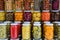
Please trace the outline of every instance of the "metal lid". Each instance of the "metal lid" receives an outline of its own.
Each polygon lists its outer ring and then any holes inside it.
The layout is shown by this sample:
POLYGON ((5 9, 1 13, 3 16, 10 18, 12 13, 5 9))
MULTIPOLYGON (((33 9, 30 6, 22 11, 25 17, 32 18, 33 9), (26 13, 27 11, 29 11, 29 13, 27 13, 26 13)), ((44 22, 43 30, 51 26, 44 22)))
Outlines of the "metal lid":
POLYGON ((50 23, 50 21, 46 21, 43 23, 47 23, 45 24, 50 23))
POLYGON ((44 10, 41 12, 49 12, 49 10, 44 10))
POLYGON ((30 24, 30 22, 26 21, 23 23, 30 24))
POLYGON ((52 23, 48 24, 48 23, 45 25, 54 25, 52 23))

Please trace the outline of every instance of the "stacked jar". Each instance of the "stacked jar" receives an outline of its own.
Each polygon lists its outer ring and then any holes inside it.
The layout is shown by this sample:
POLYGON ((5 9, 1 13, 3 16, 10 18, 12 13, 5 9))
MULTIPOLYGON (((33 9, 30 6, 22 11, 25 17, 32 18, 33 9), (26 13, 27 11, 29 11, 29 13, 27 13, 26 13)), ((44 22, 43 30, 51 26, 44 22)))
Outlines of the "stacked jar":
POLYGON ((36 11, 32 12, 32 21, 41 21, 41 12, 39 11, 36 11))
POLYGON ((23 12, 21 11, 16 11, 14 15, 15 21, 23 21, 23 12))
POLYGON ((42 21, 50 21, 50 14, 49 10, 43 10, 42 15, 42 21))
POLYGON ((31 26, 30 22, 24 22, 22 25, 22 40, 31 40, 31 31, 30 28, 31 30, 31 26))
POLYGON ((44 35, 44 39, 49 40, 53 40, 54 34, 54 28, 52 23, 46 23, 42 25, 44 26, 43 27, 44 31, 43 29, 44 35))
POLYGON ((41 30, 41 26, 40 22, 34 22, 33 25, 33 39, 36 40, 40 40, 41 38, 41 33, 42 35, 41 30))

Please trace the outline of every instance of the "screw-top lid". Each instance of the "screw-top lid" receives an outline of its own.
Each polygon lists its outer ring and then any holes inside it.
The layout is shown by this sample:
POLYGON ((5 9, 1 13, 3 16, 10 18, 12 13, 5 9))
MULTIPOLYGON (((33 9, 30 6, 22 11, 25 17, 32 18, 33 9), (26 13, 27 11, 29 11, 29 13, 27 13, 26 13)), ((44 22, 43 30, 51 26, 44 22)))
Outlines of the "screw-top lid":
POLYGON ((41 12, 49 12, 49 10, 44 10, 41 12))
POLYGON ((7 23, 0 23, 0 25, 7 25, 7 23))
POLYGON ((48 25, 54 25, 51 23, 47 24, 49 23, 45 24, 48 25))
POLYGON ((18 25, 18 23, 11 23, 11 25, 18 25))
POLYGON ((15 23, 22 23, 19 21, 15 21, 15 23))
POLYGON ((52 22, 55 23, 60 23, 59 21, 54 21, 56 22, 52 22))
POLYGON ((11 21, 6 21, 3 23, 11 23, 11 21))
POLYGON ((30 24, 30 22, 26 21, 23 23, 30 24))
POLYGON ((51 22, 49 21, 45 21, 46 22, 43 22, 47 24, 51 22))

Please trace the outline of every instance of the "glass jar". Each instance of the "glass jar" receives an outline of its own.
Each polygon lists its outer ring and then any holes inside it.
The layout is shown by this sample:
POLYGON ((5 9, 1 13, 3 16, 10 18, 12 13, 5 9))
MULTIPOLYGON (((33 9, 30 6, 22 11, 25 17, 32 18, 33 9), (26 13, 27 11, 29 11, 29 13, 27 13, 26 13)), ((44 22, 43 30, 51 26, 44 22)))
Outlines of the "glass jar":
POLYGON ((11 38, 14 39, 18 38, 18 31, 19 25, 16 23, 11 23, 10 32, 11 38))
POLYGON ((50 19, 50 14, 49 10, 47 11, 48 10, 44 10, 42 13, 42 21, 49 21, 50 19))
POLYGON ((31 30, 30 31, 31 27, 30 23, 25 23, 23 24, 22 25, 22 39, 25 40, 30 40, 31 34, 30 36, 31 32, 30 34, 31 30))
POLYGON ((0 13, 0 21, 4 21, 5 19, 5 14, 2 10, 0 13))
POLYGON ((31 21, 32 17, 32 15, 30 11, 25 11, 24 14, 24 21, 31 21))
POLYGON ((58 10, 59 8, 59 0, 53 0, 52 3, 52 10, 58 10))
POLYGON ((40 11, 36 11, 32 13, 32 20, 35 21, 40 21, 41 19, 41 15, 40 11))
POLYGON ((50 0, 43 0, 43 10, 49 10, 50 8, 50 0))
POLYGON ((12 12, 7 12, 6 15, 6 21, 13 21, 14 19, 14 13, 12 12))
POLYGON ((44 31, 43 29, 45 39, 48 40, 52 40, 54 36, 54 29, 53 24, 49 23, 50 24, 44 24, 43 27, 44 31))
POLYGON ((0 11, 3 10, 4 10, 4 0, 0 0, 0 11))
POLYGON ((3 23, 0 23, 0 39, 4 39, 7 38, 7 24, 3 23))
POLYGON ((40 22, 34 22, 33 27, 33 39, 37 40, 41 39, 41 33, 42 35, 41 30, 41 26, 40 22))
POLYGON ((40 0, 34 0, 34 10, 37 10, 35 11, 40 10, 40 0))
POLYGON ((23 21, 23 12, 15 12, 14 16, 15 14, 15 21, 23 21))
POLYGON ((13 10, 13 1, 11 0, 5 0, 5 10, 7 11, 10 10, 8 11, 13 10))
POLYGON ((60 40, 60 22, 57 27, 58 32, 57 30, 57 32, 58 40, 60 40))

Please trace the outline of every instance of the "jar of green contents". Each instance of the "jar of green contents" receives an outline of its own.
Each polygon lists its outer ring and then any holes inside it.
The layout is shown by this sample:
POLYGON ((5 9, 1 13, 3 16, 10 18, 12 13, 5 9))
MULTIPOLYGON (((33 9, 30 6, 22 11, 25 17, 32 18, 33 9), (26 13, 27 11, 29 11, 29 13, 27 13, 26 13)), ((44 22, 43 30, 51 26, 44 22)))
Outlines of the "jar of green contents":
POLYGON ((7 26, 6 25, 8 24, 2 23, 0 25, 0 39, 8 38, 7 37, 7 26))
POLYGON ((41 38, 41 26, 40 22, 34 22, 33 27, 33 38, 36 40, 42 39, 41 38))

